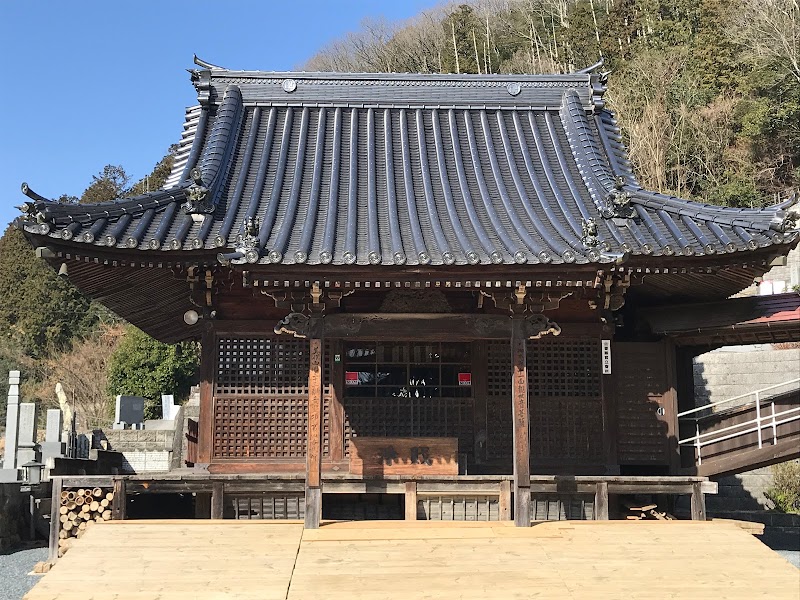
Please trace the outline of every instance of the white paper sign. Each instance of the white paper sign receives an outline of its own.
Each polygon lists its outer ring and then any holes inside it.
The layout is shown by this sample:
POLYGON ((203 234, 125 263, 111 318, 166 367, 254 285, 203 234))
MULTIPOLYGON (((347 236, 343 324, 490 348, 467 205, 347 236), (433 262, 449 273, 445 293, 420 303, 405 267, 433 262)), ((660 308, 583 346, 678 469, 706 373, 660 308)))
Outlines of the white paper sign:
POLYGON ((611 340, 602 340, 602 372, 604 375, 608 375, 612 373, 611 360, 611 340))

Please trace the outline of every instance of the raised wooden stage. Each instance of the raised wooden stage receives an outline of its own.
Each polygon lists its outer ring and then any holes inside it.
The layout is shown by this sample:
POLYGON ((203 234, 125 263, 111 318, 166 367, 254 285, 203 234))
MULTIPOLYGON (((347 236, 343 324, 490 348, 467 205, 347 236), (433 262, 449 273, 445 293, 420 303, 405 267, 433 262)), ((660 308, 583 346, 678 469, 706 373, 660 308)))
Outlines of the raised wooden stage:
POLYGON ((800 598, 800 571, 734 523, 683 521, 659 522, 546 522, 527 528, 513 528, 513 522, 330 522, 315 530, 304 530, 301 522, 199 521, 120 521, 95 525, 27 596, 27 600, 71 599, 238 598, 270 599, 405 598, 648 598, 768 598, 772 600, 800 598))

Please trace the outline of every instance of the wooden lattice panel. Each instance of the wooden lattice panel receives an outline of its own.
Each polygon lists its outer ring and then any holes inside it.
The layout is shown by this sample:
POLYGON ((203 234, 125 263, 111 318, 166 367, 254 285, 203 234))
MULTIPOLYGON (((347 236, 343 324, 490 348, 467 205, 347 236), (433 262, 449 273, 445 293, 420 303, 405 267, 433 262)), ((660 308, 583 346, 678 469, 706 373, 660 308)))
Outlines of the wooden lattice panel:
POLYGON ((595 338, 545 338, 528 342, 527 355, 529 393, 531 457, 534 461, 538 459, 599 459, 602 455, 602 435, 603 430, 600 340, 595 338))
MULTIPOLYGON (((601 455, 603 425, 600 350, 600 340, 592 338, 545 338, 527 343, 531 451, 531 459, 592 459, 601 455)), ((513 438, 511 407, 511 382, 512 370, 510 341, 497 341, 487 342, 487 458, 492 459, 508 459, 512 456, 513 438)))
POLYGON ((234 458, 304 458, 306 453, 308 397, 284 398, 237 398, 223 397, 215 399, 214 457, 223 459, 234 458))
MULTIPOLYGON (((225 336, 217 340, 217 361, 214 385, 214 459, 304 458, 306 453, 308 403, 309 345, 308 340, 249 336, 225 336)), ((323 360, 323 456, 328 455, 330 444, 330 410, 331 377, 329 345, 326 344, 323 360)))
POLYGON ((491 340, 487 344, 487 458, 492 459, 507 459, 511 457, 513 445, 513 435, 511 407, 511 388, 512 370, 510 341, 491 340))
POLYGON ((600 459, 602 455, 602 433, 603 429, 602 406, 600 400, 530 397, 530 428, 531 458, 536 459, 600 459))
POLYGON ((528 343, 527 354, 529 393, 530 397, 570 397, 599 398, 601 394, 601 373, 600 340, 593 338, 544 338, 540 340, 533 340, 528 343))
POLYGON ((215 396, 232 395, 306 396, 308 392, 309 356, 309 344, 308 340, 262 337, 222 337, 217 342, 217 365, 215 383, 215 396))

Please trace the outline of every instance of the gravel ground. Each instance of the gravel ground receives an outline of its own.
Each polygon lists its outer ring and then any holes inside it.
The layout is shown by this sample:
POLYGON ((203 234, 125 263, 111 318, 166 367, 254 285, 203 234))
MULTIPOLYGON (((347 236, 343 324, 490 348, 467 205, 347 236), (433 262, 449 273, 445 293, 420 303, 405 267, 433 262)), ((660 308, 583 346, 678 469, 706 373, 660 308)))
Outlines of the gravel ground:
POLYGON ((21 600, 26 593, 39 581, 42 575, 28 576, 35 564, 46 559, 48 554, 48 548, 39 545, 35 547, 22 546, 0 553, 0 600, 21 600))

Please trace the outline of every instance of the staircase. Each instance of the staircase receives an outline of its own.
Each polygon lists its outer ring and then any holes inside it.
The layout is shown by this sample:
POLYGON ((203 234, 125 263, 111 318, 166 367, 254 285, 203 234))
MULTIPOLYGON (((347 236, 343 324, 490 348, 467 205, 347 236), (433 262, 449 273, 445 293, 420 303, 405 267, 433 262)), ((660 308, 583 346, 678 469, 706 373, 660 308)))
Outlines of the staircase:
POLYGON ((794 378, 758 390, 682 412, 678 416, 682 470, 686 475, 714 476, 734 474, 800 457, 800 378, 794 378))

